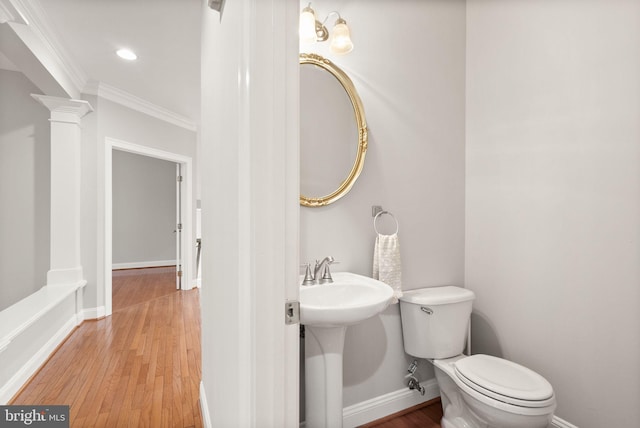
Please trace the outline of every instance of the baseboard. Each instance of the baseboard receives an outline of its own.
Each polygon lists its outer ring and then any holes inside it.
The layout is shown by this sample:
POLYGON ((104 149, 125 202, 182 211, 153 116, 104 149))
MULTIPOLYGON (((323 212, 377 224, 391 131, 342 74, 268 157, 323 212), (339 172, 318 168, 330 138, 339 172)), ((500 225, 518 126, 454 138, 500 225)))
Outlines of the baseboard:
MULTIPOLYGON (((421 383, 425 390, 425 395, 421 396, 418 392, 410 390, 406 388, 399 390, 347 407, 343 409, 343 428, 353 428, 373 421, 433 399, 439 397, 439 388, 435 378, 421 383)), ((550 427, 551 428, 580 428, 554 415, 550 427)), ((299 426, 302 428, 306 425, 303 421, 299 426)))
POLYGON ((139 262, 117 263, 112 263, 112 270, 128 269, 147 268, 151 267, 176 266, 176 260, 160 260, 158 261, 145 261, 139 262))
POLYGON ((203 422, 203 426, 206 428, 212 428, 212 424, 207 401, 203 382, 201 380, 199 389, 200 391, 200 395, 199 399, 201 414, 203 422))
POLYGON ((577 426, 570 423, 554 415, 551 423, 551 427, 556 428, 578 428, 577 426))
POLYGON ((437 380, 434 378, 420 383, 425 389, 425 395, 421 395, 419 392, 405 388, 347 407, 343 409, 343 428, 351 428, 359 426, 381 418, 419 404, 436 398, 440 396, 437 380))
POLYGON ((11 378, 7 383, 0 388, 0 403, 5 406, 9 401, 42 365, 56 349, 67 337, 74 329, 77 325, 77 318, 75 314, 29 359, 11 378))
MULTIPOLYGON (((405 388, 347 407, 343 409, 343 428, 354 428, 433 399, 439 397, 439 389, 435 378, 420 383, 425 389, 425 395, 423 396, 416 391, 405 388)), ((212 428, 212 425, 203 382, 201 380, 200 385, 200 393, 199 402, 204 428, 212 428)), ((554 428, 580 428, 570 423, 554 415, 551 425, 554 428)), ((307 425, 303 420, 298 427, 303 428, 307 425)))
POLYGON ((91 308, 87 308, 83 309, 82 314, 82 320, 94 320, 103 318, 106 314, 106 310, 104 306, 100 306, 100 307, 91 308))

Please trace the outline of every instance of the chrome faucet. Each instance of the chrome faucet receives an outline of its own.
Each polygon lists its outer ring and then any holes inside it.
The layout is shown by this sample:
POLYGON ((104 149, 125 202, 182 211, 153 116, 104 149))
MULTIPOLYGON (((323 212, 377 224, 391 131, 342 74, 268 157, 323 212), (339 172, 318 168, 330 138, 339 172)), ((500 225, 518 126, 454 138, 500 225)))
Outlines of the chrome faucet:
POLYGON ((310 264, 306 264, 306 273, 302 285, 307 285, 329 283, 333 282, 330 271, 329 266, 331 264, 335 261, 333 257, 329 256, 320 261, 316 260, 315 266, 313 272, 311 272, 310 264))
POLYGON ((334 262, 334 258, 331 256, 327 256, 319 263, 316 259, 316 264, 314 270, 314 278, 319 284, 326 283, 332 283, 333 281, 329 269, 329 265, 334 262), (321 272, 322 272, 322 276, 319 276, 321 272))

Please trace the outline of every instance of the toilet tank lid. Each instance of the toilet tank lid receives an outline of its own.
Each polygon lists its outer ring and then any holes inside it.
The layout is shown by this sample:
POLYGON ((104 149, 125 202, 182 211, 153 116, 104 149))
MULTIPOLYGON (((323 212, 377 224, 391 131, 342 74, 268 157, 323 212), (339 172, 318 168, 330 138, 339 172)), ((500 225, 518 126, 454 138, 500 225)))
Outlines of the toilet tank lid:
POLYGON ((403 296, 399 299, 404 302, 423 305, 435 305, 456 303, 474 300, 476 295, 470 290, 455 286, 442 286, 440 287, 432 287, 416 289, 403 292, 403 296))

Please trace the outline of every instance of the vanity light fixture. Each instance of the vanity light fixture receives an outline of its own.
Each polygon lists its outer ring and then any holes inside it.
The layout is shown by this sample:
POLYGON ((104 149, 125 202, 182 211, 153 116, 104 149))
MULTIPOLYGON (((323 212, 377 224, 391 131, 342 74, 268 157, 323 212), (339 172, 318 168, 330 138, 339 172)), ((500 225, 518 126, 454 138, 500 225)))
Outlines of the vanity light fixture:
POLYGON ((333 53, 340 54, 350 53, 353 48, 353 43, 350 36, 350 31, 345 21, 337 11, 331 11, 321 23, 316 17, 315 12, 311 7, 311 3, 303 9, 300 16, 299 25, 299 33, 301 41, 305 43, 323 42, 329 39, 329 32, 324 24, 332 14, 337 15, 337 19, 332 30, 330 44, 330 48, 333 53))
POLYGON ((128 49, 124 48, 119 50, 115 53, 121 58, 129 61, 133 61, 137 59, 137 55, 132 51, 128 49))

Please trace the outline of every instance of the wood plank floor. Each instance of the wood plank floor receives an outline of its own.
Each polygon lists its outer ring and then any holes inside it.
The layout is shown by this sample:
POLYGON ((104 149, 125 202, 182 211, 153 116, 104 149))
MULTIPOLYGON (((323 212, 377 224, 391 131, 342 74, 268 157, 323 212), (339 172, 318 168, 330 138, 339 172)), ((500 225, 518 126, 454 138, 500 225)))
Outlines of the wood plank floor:
POLYGON ((369 423, 360 427, 361 428, 441 428, 440 421, 443 415, 440 398, 436 398, 427 402, 402 411, 375 421, 369 423))
POLYGON ((11 404, 70 404, 71 427, 202 427, 199 403, 199 384, 201 376, 199 290, 177 291, 175 287, 175 268, 152 268, 113 272, 113 315, 97 321, 86 321, 74 331, 41 369, 14 398, 11 404))

